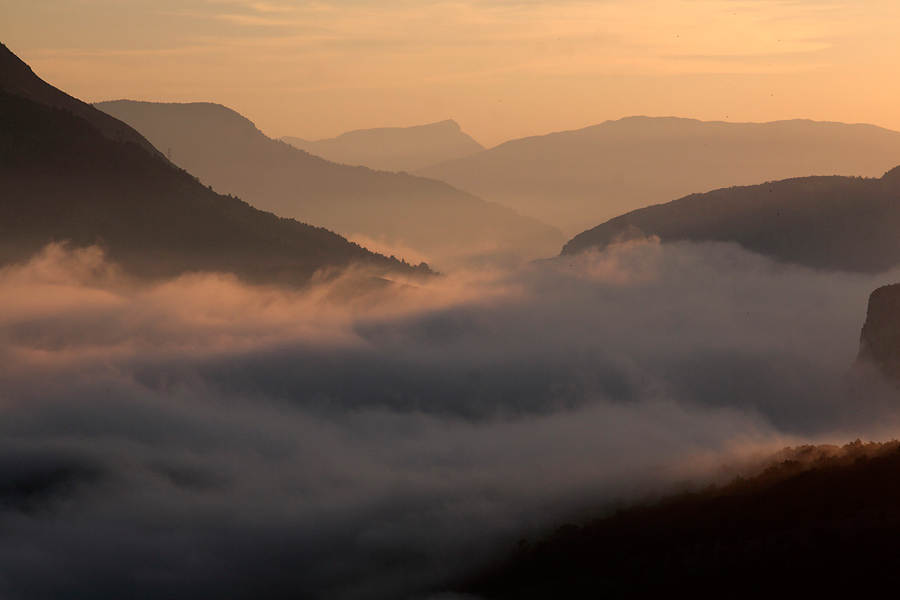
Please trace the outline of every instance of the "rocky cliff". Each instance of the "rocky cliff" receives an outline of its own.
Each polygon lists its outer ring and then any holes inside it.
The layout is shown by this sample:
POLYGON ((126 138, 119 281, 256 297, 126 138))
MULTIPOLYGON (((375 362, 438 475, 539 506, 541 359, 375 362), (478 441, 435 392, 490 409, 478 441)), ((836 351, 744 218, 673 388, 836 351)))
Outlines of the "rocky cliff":
POLYGON ((858 361, 864 361, 874 365, 884 374, 900 383, 900 283, 878 288, 870 295, 866 320, 861 333, 858 361))

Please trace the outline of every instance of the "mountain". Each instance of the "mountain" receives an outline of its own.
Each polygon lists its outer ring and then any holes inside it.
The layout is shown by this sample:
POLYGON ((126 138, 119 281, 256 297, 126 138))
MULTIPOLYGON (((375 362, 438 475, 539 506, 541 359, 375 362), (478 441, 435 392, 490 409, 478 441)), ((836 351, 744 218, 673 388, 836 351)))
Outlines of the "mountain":
POLYGON ((135 143, 152 154, 161 156, 155 147, 131 127, 120 121, 63 92, 40 79, 27 64, 19 59, 4 45, 0 43, 0 89, 11 95, 29 99, 43 105, 62 109, 88 122, 101 132, 105 138, 117 141, 135 143))
POLYGON ((658 236, 662 242, 701 241, 734 242, 749 250, 784 261, 821 269, 876 273, 886 271, 900 262, 900 166, 878 179, 839 176, 798 178, 752 186, 726 188, 702 194, 693 194, 678 200, 629 212, 576 236, 564 246, 562 255, 576 254, 591 249, 602 249, 613 242, 638 236, 658 236))
POLYGON ((460 127, 453 119, 436 123, 404 128, 379 128, 351 131, 334 138, 312 141, 285 136, 281 140, 303 150, 331 161, 344 164, 365 166, 377 170, 411 172, 424 167, 449 160, 466 157, 482 151, 484 147, 468 135, 462 132, 460 127))
POLYGON ((189 271, 226 271, 252 282, 303 284, 319 269, 344 267, 355 263, 368 265, 381 274, 410 274, 426 271, 370 252, 329 231, 263 212, 236 198, 219 195, 198 182, 195 177, 173 165, 128 126, 44 83, 5 46, 0 45, 0 258, 1 264, 24 260, 48 244, 67 241, 73 247, 101 246, 109 257, 137 277, 170 277, 189 271))
POLYGON ((877 288, 869 297, 866 320, 861 333, 858 361, 864 361, 873 365, 883 374, 894 381, 900 383, 900 283, 877 288))
POLYGON ((421 169, 414 174, 442 180, 461 189, 508 206, 560 228, 569 236, 626 212, 695 193, 736 185, 751 185, 773 180, 818 175, 878 176, 900 162, 900 133, 873 126, 797 120, 757 124, 749 123, 703 122, 691 119, 632 117, 577 130, 511 141, 478 154, 421 169))
POLYGON ((900 566, 895 547, 900 531, 900 442, 862 444, 859 440, 844 446, 803 446, 780 451, 763 471, 750 478, 739 477, 723 486, 667 497, 655 503, 622 508, 611 515, 584 523, 562 525, 553 533, 535 541, 522 540, 511 554, 459 586, 459 590, 490 600, 532 600, 677 597, 706 598, 813 597, 882 597, 900 584, 900 566))
POLYGON ((276 214, 322 225, 385 253, 400 253, 442 268, 463 262, 503 257, 514 261, 556 255, 565 239, 558 230, 440 182, 408 175, 336 164, 263 135, 252 122, 224 106, 209 103, 171 104, 125 101, 97 103, 99 108, 133 126, 180 165, 220 192, 238 195, 257 207, 276 214))

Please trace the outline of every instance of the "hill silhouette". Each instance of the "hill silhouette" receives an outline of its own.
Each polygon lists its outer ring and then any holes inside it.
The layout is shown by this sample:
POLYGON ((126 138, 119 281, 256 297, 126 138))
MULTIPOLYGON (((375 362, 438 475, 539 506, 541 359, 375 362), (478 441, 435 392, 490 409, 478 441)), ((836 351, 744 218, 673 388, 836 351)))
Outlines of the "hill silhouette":
POLYGON ((171 159, 220 192, 236 194, 263 210, 328 227, 353 239, 369 239, 375 249, 406 248, 422 259, 441 268, 456 261, 510 255, 520 260, 555 255, 565 240, 558 230, 435 180, 332 163, 262 134, 250 120, 223 106, 209 103, 171 104, 125 101, 97 103, 102 110, 129 123, 165 152, 171 151, 171 159))
POLYGON ((696 598, 757 598, 770 594, 776 597, 837 597, 841 595, 883 597, 900 583, 900 561, 895 550, 900 528, 900 444, 896 442, 863 444, 858 440, 841 448, 833 446, 806 446, 782 450, 762 472, 752 478, 738 478, 727 485, 665 498, 657 503, 632 507, 586 523, 562 525, 551 535, 531 543, 524 541, 508 556, 470 580, 461 589, 489 599, 627 598, 687 595, 696 598))
POLYGON ((628 211, 685 196, 729 186, 748 185, 789 178, 822 175, 878 176, 900 162, 900 133, 872 126, 798 120, 763 123, 706 122, 677 118, 630 117, 574 131, 568 131, 510 141, 475 155, 420 169, 416 174, 441 180, 486 199, 498 202, 558 227, 570 236, 628 211))
POLYGON ((40 81, 27 81, 24 64, 4 46, 0 46, 0 185, 0 264, 24 260, 51 242, 66 242, 75 248, 97 245, 131 274, 141 277, 168 277, 190 271, 225 271, 253 282, 303 284, 319 269, 345 267, 354 263, 367 264, 380 273, 413 273, 427 271, 372 253, 327 230, 259 211, 237 198, 216 194, 184 171, 171 164, 127 126, 74 98, 63 107, 56 101, 63 93, 40 81), (108 135, 110 131, 133 132, 127 136, 108 135), (43 97, 29 92, 34 89, 42 90, 43 97), (45 103, 34 98, 50 98, 45 103))
POLYGON ((342 164, 365 166, 375 170, 400 171, 411 172, 421 168, 445 161, 468 156, 484 150, 483 146, 462 131, 459 125, 453 120, 447 120, 436 123, 404 128, 397 127, 357 130, 348 132, 334 138, 311 141, 285 135, 281 140, 314 155, 342 164))
POLYGON ((155 147, 130 126, 61 91, 39 78, 27 64, 16 56, 4 45, 0 43, 0 89, 11 95, 30 99, 42 105, 63 109, 90 123, 101 132, 104 137, 117 141, 135 143, 152 154, 162 156, 155 147))
POLYGON ((658 236, 662 242, 689 241, 735 242, 747 249, 779 260, 821 269, 881 273, 900 263, 900 168, 895 168, 879 179, 837 176, 798 178, 751 186, 728 188, 702 194, 694 194, 674 201, 629 212, 576 236, 565 245, 562 255, 576 254, 592 248, 601 249, 616 241, 636 236, 658 236))

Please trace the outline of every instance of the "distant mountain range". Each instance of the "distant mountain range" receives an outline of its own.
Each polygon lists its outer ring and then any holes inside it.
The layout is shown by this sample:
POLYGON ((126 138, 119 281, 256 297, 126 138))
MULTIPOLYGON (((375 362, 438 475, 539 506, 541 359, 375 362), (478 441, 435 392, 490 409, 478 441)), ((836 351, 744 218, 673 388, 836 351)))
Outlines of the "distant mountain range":
POLYGON ((565 239, 558 230, 499 205, 458 190, 445 183, 401 173, 391 173, 333 163, 263 135, 252 122, 224 106, 208 103, 170 104, 124 101, 98 103, 96 107, 130 124, 178 164, 220 192, 235 194, 257 207, 280 215, 322 225, 380 251, 393 254, 393 248, 405 248, 403 255, 443 268, 460 262, 533 259, 557 254, 565 239))
POLYGON ((797 120, 757 124, 751 123, 702 122, 691 119, 631 117, 578 130, 514 140, 469 157, 452 160, 416 171, 417 175, 436 178, 481 197, 503 204, 562 229, 568 236, 635 209, 728 186, 756 184, 774 180, 819 175, 878 176, 900 163, 900 133, 873 126, 797 120))
POLYGON ((341 164, 364 166, 377 170, 413 172, 418 169, 449 160, 466 157, 485 150, 483 146, 462 131, 459 125, 452 119, 436 123, 410 127, 377 128, 351 131, 334 138, 312 141, 286 136, 279 139, 312 154, 341 164))
POLYGON ((751 186, 728 188, 702 194, 694 194, 678 200, 629 212, 576 236, 564 246, 563 255, 576 254, 592 248, 601 249, 616 241, 643 236, 658 236, 662 242, 701 241, 734 242, 749 250, 784 261, 821 269, 880 273, 900 264, 900 166, 878 179, 838 176, 797 178, 751 186))
POLYGON ((318 270, 364 263, 380 274, 426 274, 430 271, 373 253, 329 231, 260 211, 237 198, 219 195, 170 162, 132 128, 86 104, 68 96, 39 79, 29 67, 4 46, 0 47, 0 264, 24 260, 51 242, 67 242, 74 247, 97 245, 133 275, 141 277, 168 277, 190 271, 225 271, 252 282, 303 284, 318 270))

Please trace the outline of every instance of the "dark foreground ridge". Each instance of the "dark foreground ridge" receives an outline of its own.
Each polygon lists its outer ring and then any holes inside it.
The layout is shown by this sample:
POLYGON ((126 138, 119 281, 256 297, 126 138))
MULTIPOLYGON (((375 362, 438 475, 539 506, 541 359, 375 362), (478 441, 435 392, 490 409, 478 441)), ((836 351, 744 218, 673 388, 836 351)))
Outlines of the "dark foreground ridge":
POLYGON ((772 465, 751 479, 738 478, 727 485, 667 498, 655 504, 632 507, 582 526, 566 525, 538 543, 521 542, 508 558, 459 587, 486 598, 535 600, 552 599, 670 597, 683 593, 695 598, 759 598, 768 593, 776 597, 839 597, 843 594, 881 598, 895 592, 900 581, 900 555, 897 551, 900 529, 900 442, 862 444, 859 440, 845 446, 804 446, 782 451, 772 465))
POLYGON ((749 250, 783 261, 819 269, 875 273, 888 270, 900 262, 900 166, 878 179, 833 176, 797 178, 751 186, 726 188, 702 194, 694 194, 674 201, 629 212, 578 235, 565 245, 562 255, 576 254, 592 249, 602 249, 615 242, 643 236, 656 236, 663 242, 692 241, 734 242, 749 250))
POLYGON ((237 198, 217 194, 146 146, 130 136, 110 136, 80 113, 98 113, 105 119, 120 123, 83 102, 77 111, 18 91, 41 86, 21 83, 23 68, 9 68, 19 60, 4 46, 0 46, 1 76, 15 75, 13 83, 0 78, 0 235, 0 265, 25 260, 51 242, 67 242, 74 247, 101 246, 109 258, 122 265, 132 275, 149 278, 168 277, 191 271, 217 271, 233 273, 249 282, 303 284, 318 270, 360 264, 372 268, 376 274, 430 274, 428 266, 413 267, 395 259, 375 254, 330 231, 260 211, 237 198))

